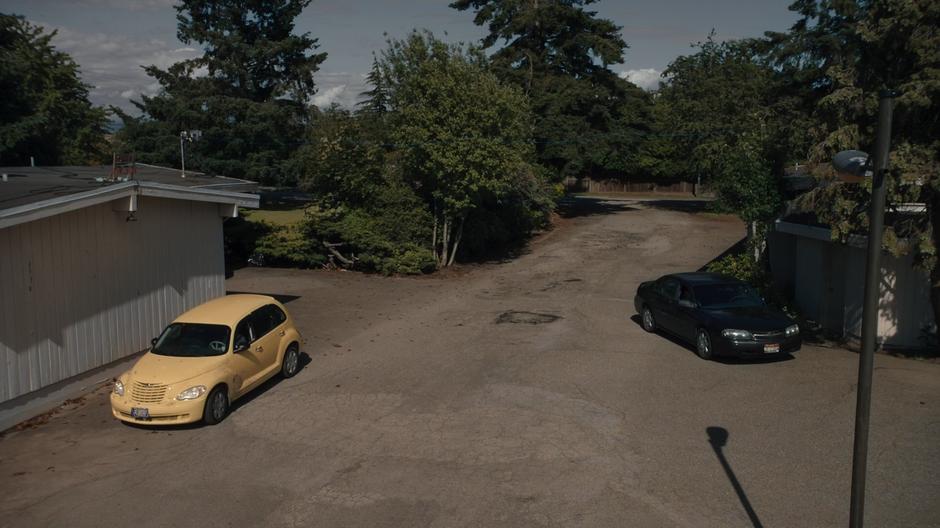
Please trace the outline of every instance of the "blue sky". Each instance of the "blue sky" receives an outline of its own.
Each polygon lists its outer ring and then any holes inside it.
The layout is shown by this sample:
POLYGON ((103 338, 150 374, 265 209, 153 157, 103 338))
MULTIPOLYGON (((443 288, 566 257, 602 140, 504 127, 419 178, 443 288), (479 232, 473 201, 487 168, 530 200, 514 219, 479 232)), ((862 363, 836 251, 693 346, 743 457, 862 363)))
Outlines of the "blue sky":
MULTIPOLYGON (((84 81, 93 86, 92 102, 131 108, 130 100, 159 89, 140 67, 143 63, 164 66, 197 55, 199 51, 176 40, 175 0, 0 0, 0 12, 22 15, 33 22, 58 31, 56 46, 72 55, 82 68, 84 81)), ((297 19, 297 32, 309 31, 329 55, 316 78, 319 91, 313 102, 322 106, 334 102, 350 106, 365 89, 364 78, 370 66, 373 53, 384 48, 386 37, 404 37, 412 28, 427 28, 451 41, 478 41, 485 31, 473 24, 471 12, 461 12, 448 8, 449 0, 315 0, 297 19)), ((629 46, 623 64, 612 65, 614 70, 644 87, 654 87, 660 73, 675 57, 689 52, 691 43, 702 41, 713 27, 720 39, 760 36, 766 30, 786 30, 797 18, 787 10, 788 1, 752 0, 672 0, 650 1, 601 0, 589 7, 623 27, 622 33, 629 46)))

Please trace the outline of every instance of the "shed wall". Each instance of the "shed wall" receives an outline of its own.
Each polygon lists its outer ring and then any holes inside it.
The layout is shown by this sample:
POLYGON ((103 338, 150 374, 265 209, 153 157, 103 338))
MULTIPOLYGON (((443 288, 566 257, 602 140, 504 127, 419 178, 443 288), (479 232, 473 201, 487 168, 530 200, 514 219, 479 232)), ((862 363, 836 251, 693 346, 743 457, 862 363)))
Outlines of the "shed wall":
POLYGON ((224 294, 224 262, 221 219, 217 204, 157 198, 140 197, 135 221, 126 221, 128 213, 114 211, 110 202, 6 228, 0 230, 0 403, 28 393, 143 350, 168 322, 190 307, 224 294))

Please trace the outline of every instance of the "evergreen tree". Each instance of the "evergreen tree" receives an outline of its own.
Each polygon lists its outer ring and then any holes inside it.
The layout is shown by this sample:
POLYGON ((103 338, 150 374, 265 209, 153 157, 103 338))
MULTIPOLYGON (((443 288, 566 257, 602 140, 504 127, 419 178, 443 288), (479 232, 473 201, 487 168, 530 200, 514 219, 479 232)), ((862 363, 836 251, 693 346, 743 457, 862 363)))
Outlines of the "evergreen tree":
POLYGON ((69 55, 55 49, 51 42, 56 32, 46 33, 41 27, 33 25, 18 16, 0 14, 0 91, 3 95, 0 99, 0 165, 29 165, 31 156, 40 165, 104 163, 108 157, 105 138, 107 117, 106 111, 91 104, 88 98, 88 86, 81 81, 79 68, 69 55))
POLYGON ((182 42, 200 44, 206 50, 201 57, 177 63, 165 70, 150 65, 144 69, 161 84, 161 93, 134 103, 144 114, 137 118, 119 111, 125 123, 121 138, 141 161, 179 166, 179 135, 182 130, 200 129, 204 136, 188 148, 187 166, 198 170, 255 180, 268 184, 295 184, 299 176, 299 168, 292 158, 308 120, 307 102, 315 92, 313 76, 326 57, 326 53, 312 53, 319 45, 309 34, 294 35, 294 19, 311 0, 185 0, 178 5, 178 36, 182 42))
POLYGON ((492 56, 494 70, 500 78, 521 87, 529 97, 536 118, 535 131, 538 160, 561 177, 637 170, 635 156, 640 136, 648 130, 646 120, 633 118, 640 108, 650 105, 647 94, 632 84, 618 77, 608 66, 622 62, 626 44, 620 35, 620 28, 611 21, 597 17, 595 12, 584 8, 595 0, 457 0, 450 5, 456 9, 475 11, 475 24, 488 27, 489 33, 482 41, 486 49, 503 44, 492 56))

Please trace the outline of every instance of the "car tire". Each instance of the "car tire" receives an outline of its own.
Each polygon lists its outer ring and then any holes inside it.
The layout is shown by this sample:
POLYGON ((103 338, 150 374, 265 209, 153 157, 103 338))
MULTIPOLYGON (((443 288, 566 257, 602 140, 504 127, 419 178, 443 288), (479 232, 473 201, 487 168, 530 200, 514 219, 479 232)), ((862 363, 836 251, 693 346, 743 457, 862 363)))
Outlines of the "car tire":
POLYGON ((215 425, 225 419, 229 412, 229 401, 226 387, 219 385, 212 390, 207 398, 203 415, 203 420, 206 425, 215 425))
POLYGON ((284 378, 291 378, 299 371, 300 356, 299 349, 296 344, 291 344, 287 349, 282 360, 281 371, 281 376, 284 378))
POLYGON ((656 331, 656 325, 654 317, 649 307, 644 307, 641 314, 642 326, 645 331, 651 333, 656 331))
POLYGON ((703 329, 699 329, 696 338, 696 352, 699 357, 706 360, 712 359, 713 355, 712 341, 707 331, 703 329))

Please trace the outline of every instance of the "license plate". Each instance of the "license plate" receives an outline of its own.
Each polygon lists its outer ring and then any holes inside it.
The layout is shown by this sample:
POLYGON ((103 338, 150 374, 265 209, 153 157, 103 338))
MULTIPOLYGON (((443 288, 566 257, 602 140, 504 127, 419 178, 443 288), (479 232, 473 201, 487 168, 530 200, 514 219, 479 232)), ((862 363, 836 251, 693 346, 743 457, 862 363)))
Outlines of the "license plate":
POLYGON ((131 410, 131 417, 139 419, 150 419, 149 412, 149 408, 141 408, 133 407, 131 410))
POLYGON ((764 347, 764 353, 779 353, 780 351, 780 345, 778 344, 765 344, 764 347))

